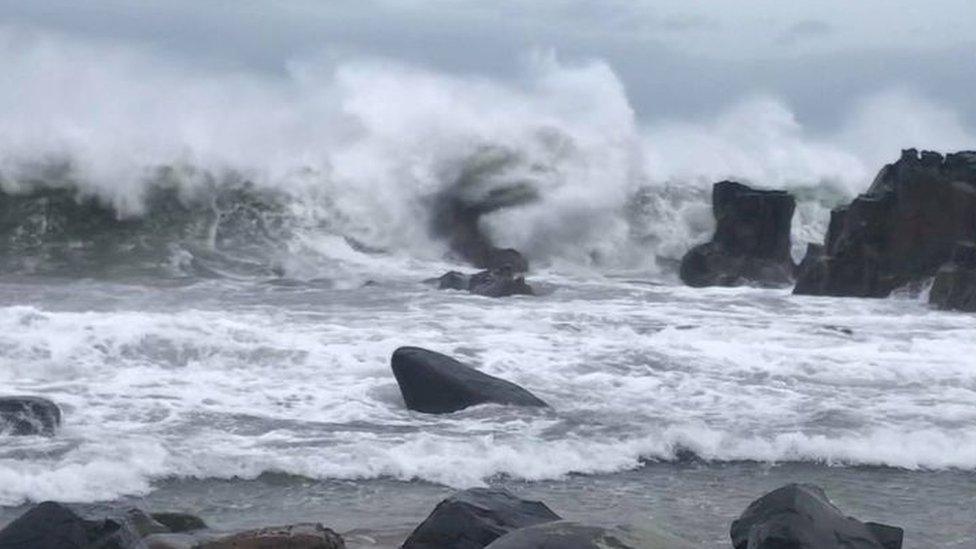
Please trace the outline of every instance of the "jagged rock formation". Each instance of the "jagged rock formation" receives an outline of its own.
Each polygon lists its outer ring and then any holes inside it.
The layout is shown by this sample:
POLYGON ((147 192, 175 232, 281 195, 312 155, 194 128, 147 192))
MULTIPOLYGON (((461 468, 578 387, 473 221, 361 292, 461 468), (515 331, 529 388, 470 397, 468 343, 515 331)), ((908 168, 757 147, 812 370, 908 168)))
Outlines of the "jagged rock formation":
POLYGON ((951 261, 941 267, 937 273, 929 295, 929 302, 940 309, 976 312, 976 243, 966 243, 957 245, 951 261))
POLYGON ((756 190, 734 181, 722 181, 714 185, 712 198, 714 215, 717 223, 715 233, 711 241, 694 247, 682 259, 679 274, 683 283, 694 287, 717 286, 733 286, 751 284, 766 286, 786 286, 792 283, 794 267, 790 254, 790 231, 796 200, 784 191, 756 190))
POLYGON ((976 243, 976 152, 961 152, 944 156, 935 152, 910 149, 903 151, 900 159, 882 169, 867 192, 857 197, 850 205, 835 209, 832 213, 825 245, 821 248, 812 248, 798 270, 798 278, 794 294, 873 297, 886 297, 896 288, 930 277, 950 258, 958 243, 976 243))

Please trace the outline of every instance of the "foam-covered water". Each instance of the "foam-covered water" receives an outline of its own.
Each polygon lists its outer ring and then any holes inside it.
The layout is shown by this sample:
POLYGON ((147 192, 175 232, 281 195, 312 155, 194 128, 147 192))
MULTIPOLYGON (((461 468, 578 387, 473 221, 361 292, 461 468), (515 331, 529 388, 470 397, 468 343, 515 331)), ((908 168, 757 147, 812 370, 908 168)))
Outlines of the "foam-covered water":
POLYGON ((764 289, 698 290, 624 280, 587 281, 539 275, 553 293, 541 298, 495 300, 430 289, 409 278, 380 280, 377 285, 349 290, 220 281, 181 287, 132 287, 84 281, 64 285, 4 284, 0 311, 3 384, 8 392, 47 395, 67 408, 64 434, 52 440, 21 439, 5 444, 0 469, 0 501, 7 504, 43 499, 89 501, 149 492, 153 481, 171 476, 253 478, 269 470, 323 479, 421 479, 459 487, 480 485, 497 474, 527 480, 557 479, 572 473, 601 473, 634 469, 645 459, 671 459, 683 448, 710 460, 809 461, 840 465, 883 465, 912 469, 976 469, 976 378, 973 316, 931 311, 920 301, 809 298, 764 289), (446 416, 431 416, 405 411, 388 365, 395 347, 410 343, 452 354, 528 388, 553 405, 550 411, 485 406, 446 416))

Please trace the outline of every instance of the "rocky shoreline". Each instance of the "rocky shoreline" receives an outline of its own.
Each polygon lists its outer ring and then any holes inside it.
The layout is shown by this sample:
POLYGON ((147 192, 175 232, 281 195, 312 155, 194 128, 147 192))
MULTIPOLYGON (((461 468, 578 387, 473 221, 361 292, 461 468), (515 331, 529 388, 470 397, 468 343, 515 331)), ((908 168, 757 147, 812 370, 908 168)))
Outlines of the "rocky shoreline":
POLYGON ((789 286, 795 281, 793 294, 844 297, 886 297, 901 288, 917 289, 935 283, 929 302, 938 309, 976 311, 976 191, 976 152, 968 151, 946 154, 907 148, 896 162, 883 167, 868 190, 847 205, 833 209, 824 244, 809 243, 805 257, 795 271, 789 257, 791 219, 795 202, 785 191, 759 191, 728 180, 715 184, 713 191, 713 209, 718 224, 712 241, 689 250, 681 264, 681 279, 690 286, 789 286))
MULTIPOLYGON (((403 549, 525 549, 538 548, 595 549, 605 547, 621 549, 688 549, 698 546, 689 540, 689 532, 677 532, 655 521, 611 527, 566 520, 543 502, 523 499, 503 489, 477 488, 459 491, 442 500, 410 534, 391 543, 403 549)), ((96 517, 83 517, 67 505, 43 501, 0 530, 0 547, 16 548, 221 549, 227 548, 302 549, 338 549, 346 547, 347 539, 322 523, 303 523, 228 531, 208 528, 202 520, 186 513, 149 513, 134 507, 96 517)), ((729 544, 736 549, 831 548, 898 549, 902 546, 902 528, 846 517, 817 486, 790 483, 757 498, 728 527, 729 544)), ((348 541, 356 544, 361 536, 350 532, 348 541)))

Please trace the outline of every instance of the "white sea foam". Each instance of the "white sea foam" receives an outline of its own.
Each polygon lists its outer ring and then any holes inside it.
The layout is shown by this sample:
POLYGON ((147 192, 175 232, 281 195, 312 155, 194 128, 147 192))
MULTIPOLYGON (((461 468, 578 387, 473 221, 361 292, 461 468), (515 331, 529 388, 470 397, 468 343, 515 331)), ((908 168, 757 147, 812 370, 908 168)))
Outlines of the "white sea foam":
POLYGON ((857 300, 793 297, 784 292, 743 289, 698 290, 607 281, 575 282, 552 276, 561 289, 542 299, 491 300, 397 284, 357 290, 275 289, 230 282, 180 289, 106 288, 102 299, 89 282, 58 289, 26 287, 37 305, 0 307, 0 379, 7 391, 47 395, 65 406, 64 432, 55 439, 21 439, 0 451, 0 504, 12 504, 27 499, 100 500, 150 491, 153 481, 171 476, 251 478, 269 470, 318 478, 374 478, 421 479, 460 487, 479 485, 497 474, 531 480, 560 478, 571 473, 606 473, 638 467, 642 459, 673 459, 680 448, 710 460, 807 461, 929 469, 976 469, 976 378, 973 316, 933 312, 914 300, 857 300), (448 416, 429 416, 405 410, 388 365, 391 350, 407 343, 444 351, 528 388, 553 405, 551 410, 479 407, 448 416), (99 310, 74 302, 80 313, 64 309, 47 291, 86 295, 99 310))

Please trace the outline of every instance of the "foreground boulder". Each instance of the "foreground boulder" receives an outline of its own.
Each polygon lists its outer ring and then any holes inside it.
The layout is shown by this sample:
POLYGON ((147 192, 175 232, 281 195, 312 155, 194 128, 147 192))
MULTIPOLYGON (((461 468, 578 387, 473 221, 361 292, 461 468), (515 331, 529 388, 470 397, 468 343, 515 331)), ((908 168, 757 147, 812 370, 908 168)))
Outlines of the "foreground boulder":
POLYGON ((409 409, 427 413, 449 413, 480 404, 490 403, 523 406, 548 406, 544 402, 526 390, 510 382, 483 373, 445 355, 416 347, 401 347, 394 352, 391 359, 391 365, 405 403, 409 409))
POLYGON ((0 549, 141 549, 145 547, 138 534, 132 531, 125 523, 112 520, 93 521, 84 519, 65 506, 54 502, 44 502, 34 507, 11 523, 0 532, 0 549))
POLYGON ((716 286, 733 286, 749 284, 764 286, 785 286, 792 283, 795 267, 790 256, 790 233, 795 204, 794 198, 784 191, 757 190, 736 182, 722 181, 714 185, 712 198, 716 229, 711 242, 696 246, 683 257, 678 274, 685 284, 695 287, 716 286))
POLYGON ((506 491, 477 488, 458 492, 439 503, 429 517, 415 529, 404 543, 401 549, 481 549, 508 532, 516 529, 561 519, 541 502, 520 499, 506 491))
POLYGON ((196 549, 345 549, 345 543, 340 535, 320 524, 301 524, 264 528, 242 532, 196 545, 196 549))
POLYGON ((488 546, 489 549, 664 549, 693 549, 693 545, 686 541, 664 532, 656 530, 636 530, 610 529, 564 521, 547 523, 516 530, 500 538, 488 546))
POLYGON ((896 288, 934 276, 940 267, 950 260, 954 248, 958 242, 976 242, 976 152, 961 152, 944 156, 932 151, 903 150, 900 160, 882 169, 867 192, 859 196, 850 204, 832 211, 825 245, 801 263, 794 294, 870 297, 886 297, 896 288))
POLYGON ((929 295, 929 302, 940 309, 970 312, 976 312, 976 243, 957 244, 951 261, 941 267, 937 273, 929 295))
POLYGON ((730 534, 735 549, 901 549, 903 531, 899 528, 873 523, 864 523, 846 516, 832 504, 822 490, 815 486, 809 485, 790 484, 773 491, 753 502, 739 518, 732 523, 730 534))
POLYGON ((58 406, 51 401, 40 397, 24 396, 14 396, 10 397, 0 397, 0 434, 17 435, 36 435, 53 436, 61 423, 61 412, 58 406))

